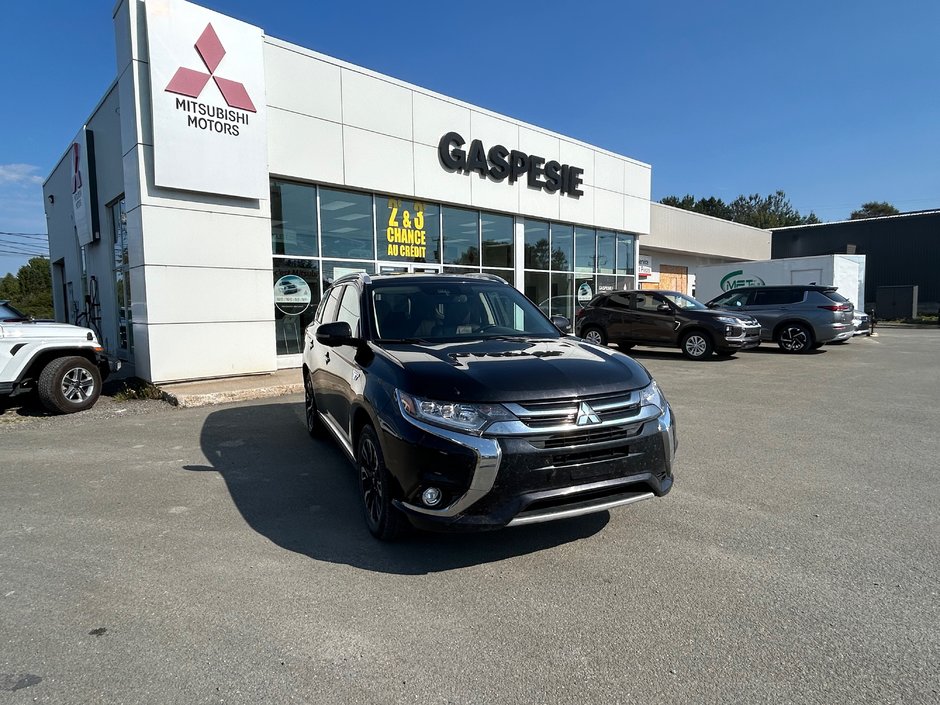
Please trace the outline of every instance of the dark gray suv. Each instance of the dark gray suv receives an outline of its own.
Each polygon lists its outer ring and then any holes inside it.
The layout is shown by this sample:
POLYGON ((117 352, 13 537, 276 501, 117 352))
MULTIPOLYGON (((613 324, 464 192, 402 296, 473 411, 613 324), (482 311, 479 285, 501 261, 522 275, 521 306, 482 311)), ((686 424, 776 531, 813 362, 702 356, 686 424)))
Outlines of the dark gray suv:
POLYGON ((761 340, 776 342, 783 351, 790 353, 804 353, 828 343, 850 340, 854 332, 853 319, 854 305, 830 286, 800 285, 738 288, 716 297, 706 304, 710 308, 745 313, 757 319, 761 324, 761 340))

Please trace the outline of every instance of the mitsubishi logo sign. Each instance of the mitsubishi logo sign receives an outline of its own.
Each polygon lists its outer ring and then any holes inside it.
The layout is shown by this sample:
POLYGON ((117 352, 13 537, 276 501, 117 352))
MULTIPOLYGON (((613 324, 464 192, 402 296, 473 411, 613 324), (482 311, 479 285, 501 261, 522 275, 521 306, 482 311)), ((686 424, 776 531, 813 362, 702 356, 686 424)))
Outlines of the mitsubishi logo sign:
POLYGON ((581 402, 579 408, 576 424, 577 426, 581 426, 602 423, 599 417, 592 407, 586 402, 581 402))
POLYGON ((142 45, 141 59, 149 66, 150 106, 152 111, 154 183, 157 187, 239 197, 258 200, 268 198, 268 180, 264 37, 262 29, 183 0, 148 0, 140 4, 146 15, 147 42, 142 45))
POLYGON ((199 97, 210 78, 214 80, 226 103, 231 107, 251 112, 257 111, 242 83, 214 75, 226 52, 211 23, 208 23, 194 46, 209 74, 184 67, 179 68, 166 88, 167 92, 175 93, 193 98, 199 97))

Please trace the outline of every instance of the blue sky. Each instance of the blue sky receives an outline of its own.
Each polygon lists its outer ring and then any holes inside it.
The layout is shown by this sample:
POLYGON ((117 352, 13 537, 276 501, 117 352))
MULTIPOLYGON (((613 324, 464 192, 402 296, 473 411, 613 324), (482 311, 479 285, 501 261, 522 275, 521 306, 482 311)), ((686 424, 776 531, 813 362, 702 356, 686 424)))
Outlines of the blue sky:
MULTIPOLYGON (((519 2, 425 3, 204 0, 203 5, 260 26, 269 34, 649 163, 653 166, 653 197, 688 193, 732 199, 739 194, 783 189, 800 212, 814 211, 823 220, 840 220, 866 200, 888 200, 904 211, 940 207, 940 3, 912 0, 783 2, 678 0, 671 2, 519 2)), ((6 2, 0 78, 0 232, 45 233, 40 185, 115 75, 112 0, 6 2)), ((14 270, 26 260, 0 253, 0 275, 14 270)), ((38 241, 0 234, 0 250, 38 241)))

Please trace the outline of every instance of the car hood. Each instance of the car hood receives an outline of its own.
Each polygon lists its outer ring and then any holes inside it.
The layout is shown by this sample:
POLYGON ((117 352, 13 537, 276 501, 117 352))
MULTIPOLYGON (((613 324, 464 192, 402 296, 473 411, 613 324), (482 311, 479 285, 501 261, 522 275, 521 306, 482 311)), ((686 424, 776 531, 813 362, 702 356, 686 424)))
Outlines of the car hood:
POLYGON ((68 324, 52 322, 40 322, 0 322, 0 336, 8 338, 51 339, 58 339, 67 338, 87 340, 95 340, 94 332, 90 329, 68 324), (88 338, 89 334, 93 337, 88 338))
POLYGON ((613 393, 645 387, 650 383, 651 377, 643 366, 623 354, 607 348, 592 345, 570 336, 557 339, 495 339, 427 344, 384 344, 376 349, 400 366, 407 391, 417 395, 445 401, 490 402, 525 401, 613 393))

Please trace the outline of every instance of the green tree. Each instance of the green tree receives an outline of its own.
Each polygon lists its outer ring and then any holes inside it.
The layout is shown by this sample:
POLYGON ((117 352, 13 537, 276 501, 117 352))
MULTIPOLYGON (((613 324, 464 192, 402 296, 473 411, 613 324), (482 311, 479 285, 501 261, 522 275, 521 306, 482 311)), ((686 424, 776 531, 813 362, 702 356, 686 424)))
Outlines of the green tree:
POLYGON ((20 294, 19 282, 16 276, 11 273, 7 273, 0 281, 0 300, 10 300, 12 301, 18 299, 20 294))
POLYGON ((782 227, 790 225, 812 224, 820 222, 813 212, 803 217, 789 202, 784 191, 779 190, 765 197, 758 194, 742 195, 727 205, 722 199, 714 197, 696 199, 690 193, 682 197, 668 196, 659 201, 664 204, 764 229, 782 227))
POLYGON ((888 202, 882 202, 872 201, 863 203, 860 209, 853 211, 850 215, 850 220, 863 219, 886 216, 895 215, 899 214, 899 210, 888 202))
POLYGON ((52 298, 52 286, 49 260, 42 257, 34 257, 19 269, 15 278, 10 274, 6 275, 0 282, 0 299, 9 299, 16 308, 37 318, 54 318, 54 312, 52 298))

